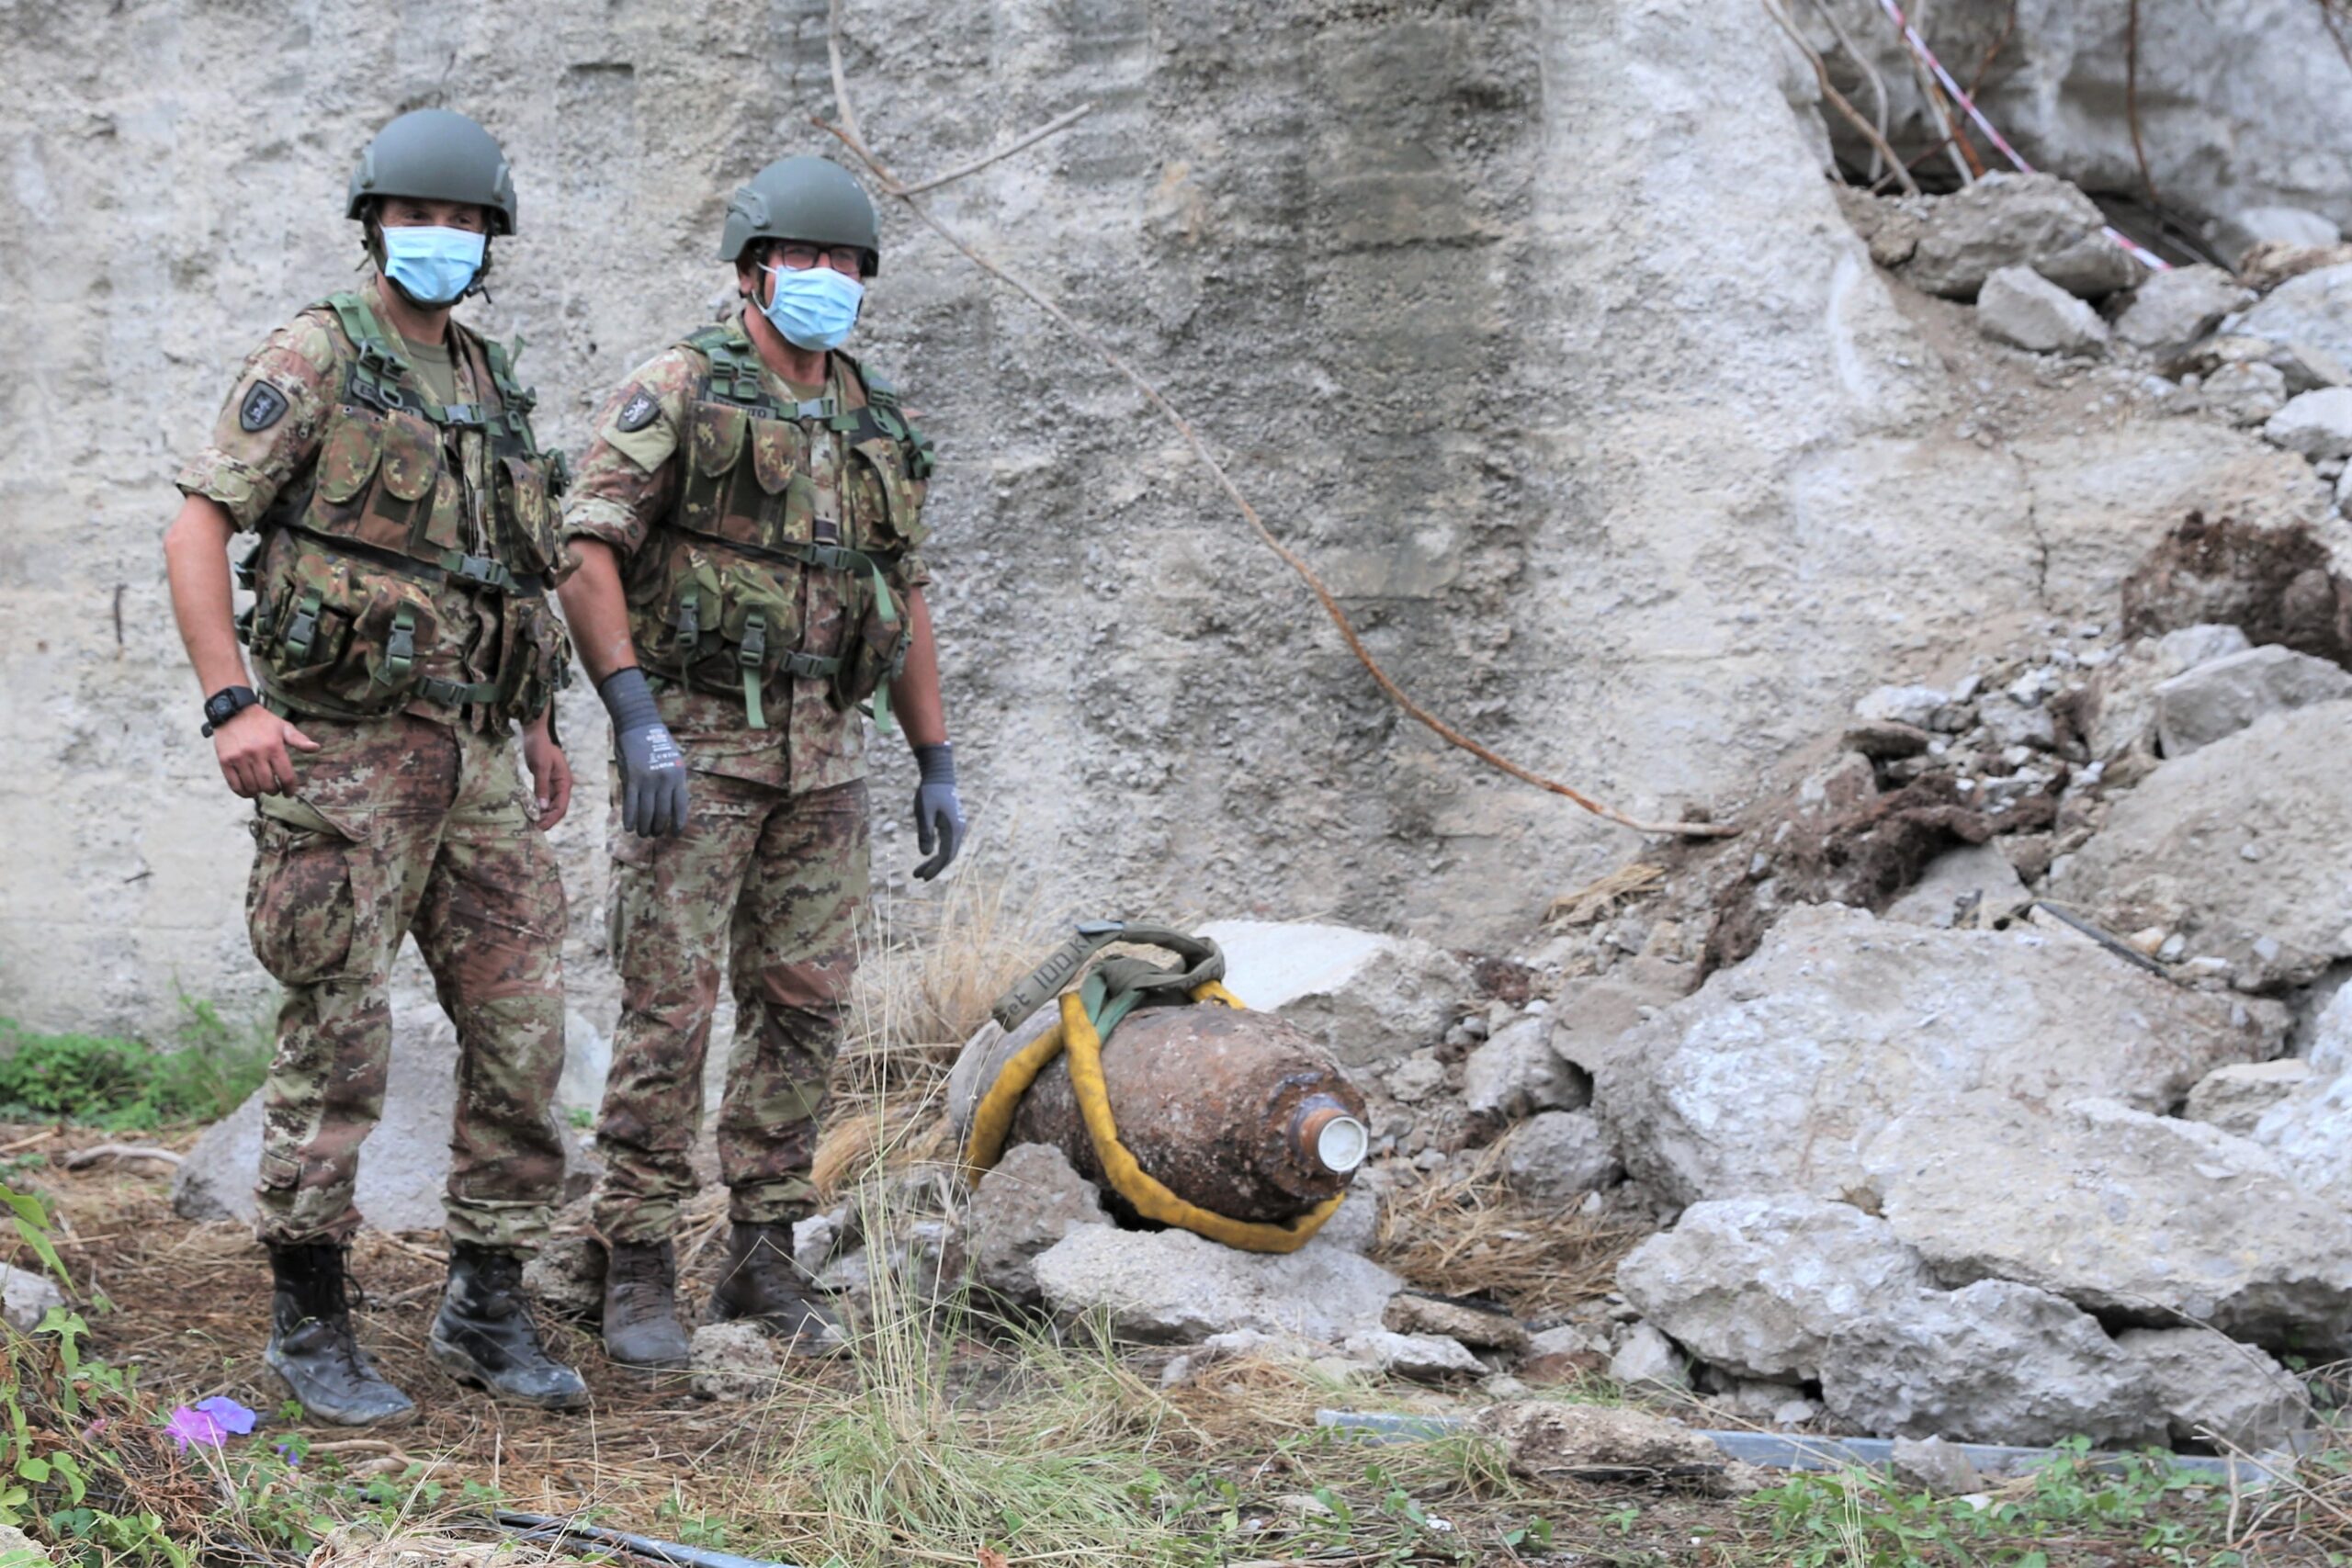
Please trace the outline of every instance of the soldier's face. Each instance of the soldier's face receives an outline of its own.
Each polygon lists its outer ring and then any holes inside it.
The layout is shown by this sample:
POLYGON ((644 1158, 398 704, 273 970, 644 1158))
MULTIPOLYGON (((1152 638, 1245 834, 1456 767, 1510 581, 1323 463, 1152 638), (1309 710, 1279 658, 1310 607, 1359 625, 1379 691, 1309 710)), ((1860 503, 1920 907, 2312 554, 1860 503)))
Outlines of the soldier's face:
POLYGON ((444 227, 487 234, 488 220, 486 209, 475 204, 394 197, 383 200, 379 220, 384 227, 444 227))
POLYGON ((828 266, 852 279, 863 281, 863 253, 854 246, 827 247, 786 240, 768 247, 764 263, 755 265, 747 260, 738 263, 739 289, 755 304, 764 306, 772 297, 774 283, 766 268, 779 266, 795 270, 820 265, 828 266))

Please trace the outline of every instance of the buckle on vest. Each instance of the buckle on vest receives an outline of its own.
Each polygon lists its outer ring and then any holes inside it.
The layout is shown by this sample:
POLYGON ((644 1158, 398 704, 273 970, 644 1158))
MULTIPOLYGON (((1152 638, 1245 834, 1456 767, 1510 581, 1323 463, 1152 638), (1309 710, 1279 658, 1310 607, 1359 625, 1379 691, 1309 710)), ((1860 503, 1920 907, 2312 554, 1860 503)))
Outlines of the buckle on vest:
POLYGON ((442 422, 445 425, 464 428, 487 429, 488 422, 481 404, 476 403, 456 403, 443 406, 442 422))
POLYGON ((289 621, 283 645, 286 650, 298 660, 307 658, 316 637, 319 614, 322 605, 322 595, 314 590, 304 593, 298 602, 293 618, 289 621))
POLYGON ((396 685, 410 673, 414 662, 414 613, 411 607, 403 605, 395 613, 380 680, 385 685, 396 685))
POLYGON ((823 570, 838 572, 849 572, 858 565, 857 553, 837 544, 816 544, 807 547, 807 558, 809 563, 823 570))
POLYGON ((795 677, 804 679, 830 679, 841 667, 841 660, 835 657, 819 656, 798 651, 786 655, 783 663, 784 670, 795 677))
POLYGON ((455 578, 484 588, 502 589, 512 585, 514 581, 510 572, 499 562, 490 557, 458 554, 453 559, 444 557, 445 569, 455 578))
POLYGON ((763 662, 765 650, 765 625, 763 614, 755 612, 746 615, 744 632, 739 653, 739 663, 746 669, 756 669, 763 662))
POLYGON ((794 417, 805 420, 830 420, 834 413, 833 400, 829 396, 803 400, 795 405, 794 417))

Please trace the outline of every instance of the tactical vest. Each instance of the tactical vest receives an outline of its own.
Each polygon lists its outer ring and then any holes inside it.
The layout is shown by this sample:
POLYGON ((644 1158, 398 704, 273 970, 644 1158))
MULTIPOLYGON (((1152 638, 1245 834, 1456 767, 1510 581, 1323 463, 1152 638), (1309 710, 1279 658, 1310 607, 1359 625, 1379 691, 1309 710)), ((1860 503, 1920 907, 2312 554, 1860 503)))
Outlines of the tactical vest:
POLYGON ((922 542, 922 485, 933 469, 931 445, 907 420, 894 392, 845 355, 834 388, 862 390, 863 407, 833 395, 788 405, 764 391, 757 353, 739 322, 699 331, 681 344, 706 357, 709 367, 686 413, 678 451, 682 477, 676 502, 634 559, 628 587, 632 631, 640 660, 654 675, 707 692, 741 696, 749 726, 766 728, 770 706, 787 704, 795 680, 821 680, 841 710, 874 697, 876 721, 888 725, 887 687, 902 665, 911 635, 899 606, 906 592, 904 558, 922 542), (809 573, 826 573, 844 602, 842 647, 822 652, 807 648, 803 585, 809 573), (840 518, 820 517, 812 486, 794 496, 796 477, 808 483, 815 445, 838 439, 840 518))
POLYGON ((569 678, 570 645, 546 594, 562 547, 554 501, 563 485, 561 460, 537 451, 528 420, 535 396, 516 383, 504 348, 460 329, 453 335, 489 400, 444 406, 429 397, 362 295, 343 292, 325 301, 357 353, 326 421, 307 486, 290 488, 261 520, 260 541, 240 572, 257 598, 241 627, 261 674, 264 699, 283 714, 358 719, 383 716, 423 703, 454 710, 471 705, 503 719, 535 720, 569 678), (466 484, 447 435, 478 429, 490 446, 489 554, 469 553, 466 484), (494 679, 468 680, 461 636, 471 628, 444 625, 452 594, 464 596, 496 631, 494 679))

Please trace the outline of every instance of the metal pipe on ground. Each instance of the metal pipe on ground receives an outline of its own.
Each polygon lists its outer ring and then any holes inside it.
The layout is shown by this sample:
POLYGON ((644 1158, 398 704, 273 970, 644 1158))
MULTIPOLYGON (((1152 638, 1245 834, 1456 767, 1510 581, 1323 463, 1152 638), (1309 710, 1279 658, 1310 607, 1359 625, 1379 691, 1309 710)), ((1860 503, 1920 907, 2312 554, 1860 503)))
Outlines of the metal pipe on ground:
MULTIPOLYGON (((1699 1434, 1715 1444, 1729 1459, 1775 1469, 1804 1471, 1890 1467, 1893 1441, 1861 1437, 1817 1437, 1701 1428, 1699 1434)), ((1429 1441, 1470 1429, 1465 1417, 1325 1409, 1317 1411, 1316 1425, 1379 1444, 1429 1441)), ((2292 1454, 2274 1452, 2251 1458, 2173 1454, 2167 1460, 2176 1470, 2244 1486, 2277 1483, 2291 1463, 2292 1454)), ((2073 1450, 1966 1443, 1953 1445, 1986 1477, 2015 1475, 2058 1459, 2074 1457, 2073 1450)), ((2112 1470, 2127 1467, 2136 1455, 2096 1451, 2086 1456, 2097 1469, 2112 1470)))
POLYGON ((495 1524, 521 1540, 573 1541, 614 1549, 659 1563, 673 1564, 677 1568, 797 1568, 794 1564, 674 1543, 568 1519, 502 1510, 491 1516, 495 1524))

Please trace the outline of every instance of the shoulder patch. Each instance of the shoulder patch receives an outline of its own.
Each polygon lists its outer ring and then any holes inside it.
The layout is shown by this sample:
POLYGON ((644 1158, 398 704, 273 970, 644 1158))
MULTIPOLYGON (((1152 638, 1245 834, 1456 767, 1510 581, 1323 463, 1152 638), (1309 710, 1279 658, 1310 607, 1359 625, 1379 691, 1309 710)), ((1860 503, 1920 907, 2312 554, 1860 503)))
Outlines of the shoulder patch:
POLYGON ((626 433, 634 433, 650 424, 659 412, 659 401, 652 393, 643 387, 634 388, 616 416, 617 428, 626 433))
POLYGON ((239 423, 242 430, 249 434, 258 433, 273 425, 288 411, 288 400, 277 388, 266 381, 256 380, 249 389, 240 405, 239 423))

